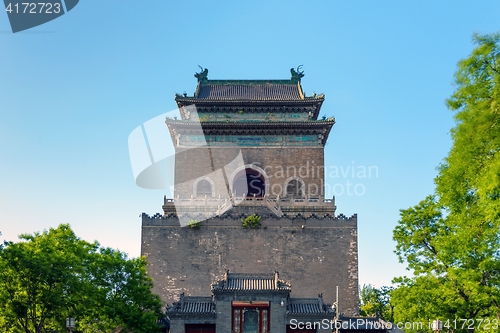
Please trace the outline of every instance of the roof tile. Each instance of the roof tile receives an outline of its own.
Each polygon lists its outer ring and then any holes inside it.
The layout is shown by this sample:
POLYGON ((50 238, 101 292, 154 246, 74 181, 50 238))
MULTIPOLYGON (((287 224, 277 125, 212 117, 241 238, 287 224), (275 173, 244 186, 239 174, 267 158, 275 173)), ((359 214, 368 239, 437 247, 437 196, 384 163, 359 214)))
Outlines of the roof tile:
POLYGON ((179 302, 175 302, 172 306, 167 308, 167 313, 193 314, 215 314, 215 304, 211 297, 197 297, 181 296, 181 300, 179 302))
POLYGON ((257 84, 201 84, 195 98, 206 100, 259 100, 263 101, 270 100, 304 100, 303 96, 299 90, 299 86, 296 84, 261 83, 257 84))
POLYGON ((278 279, 277 273, 271 274, 248 274, 226 273, 224 278, 215 282, 212 286, 212 291, 261 291, 266 290, 273 291, 280 290, 287 291, 291 290, 291 285, 287 282, 278 279))
POLYGON ((300 314, 319 313, 323 313, 326 311, 324 311, 320 308, 319 304, 315 303, 317 304, 290 304, 290 308, 289 313, 300 314))
POLYGON ((291 298, 287 310, 288 314, 333 314, 334 312, 330 306, 330 305, 323 303, 322 296, 317 299, 295 298, 291 298))

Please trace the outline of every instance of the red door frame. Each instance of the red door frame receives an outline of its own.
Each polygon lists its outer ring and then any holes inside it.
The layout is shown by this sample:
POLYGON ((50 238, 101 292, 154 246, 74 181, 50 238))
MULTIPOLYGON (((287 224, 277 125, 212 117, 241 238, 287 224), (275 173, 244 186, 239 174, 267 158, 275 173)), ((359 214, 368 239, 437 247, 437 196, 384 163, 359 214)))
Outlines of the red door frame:
POLYGON ((234 316, 235 310, 238 310, 239 320, 239 333, 243 333, 243 310, 255 309, 259 309, 259 333, 263 331, 262 322, 263 317, 262 310, 267 310, 267 330, 264 332, 269 332, 270 328, 270 307, 269 302, 242 302, 234 301, 232 304, 232 312, 231 310, 233 332, 234 332, 235 320, 234 316))

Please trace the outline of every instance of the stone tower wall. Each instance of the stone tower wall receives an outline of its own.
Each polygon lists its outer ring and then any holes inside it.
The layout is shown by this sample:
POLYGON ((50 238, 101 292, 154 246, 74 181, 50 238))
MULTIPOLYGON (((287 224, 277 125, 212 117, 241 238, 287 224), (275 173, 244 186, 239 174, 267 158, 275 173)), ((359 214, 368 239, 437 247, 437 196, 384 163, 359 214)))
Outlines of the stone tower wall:
POLYGON ((358 276, 357 217, 332 216, 301 218, 277 217, 265 207, 236 207, 223 215, 203 222, 201 228, 180 227, 176 217, 150 216, 143 214, 142 221, 142 254, 147 258, 148 270, 154 281, 154 290, 167 304, 177 300, 181 292, 195 296, 210 295, 210 285, 217 278, 221 278, 225 271, 248 273, 267 273, 277 270, 282 278, 290 281, 292 285, 292 297, 314 297, 321 292, 326 302, 331 303, 335 302, 335 288, 339 286, 340 311, 348 315, 358 314, 358 276), (241 218, 254 213, 262 215, 262 227, 258 229, 244 229, 241 225, 241 218))
POLYGON ((194 182, 201 177, 209 177, 215 185, 214 197, 227 196, 231 191, 232 181, 231 176, 241 164, 230 163, 241 153, 245 165, 253 165, 263 171, 268 178, 268 195, 275 197, 279 195, 283 197, 287 181, 293 178, 299 178, 305 183, 305 196, 316 197, 324 197, 324 154, 323 147, 254 147, 250 148, 240 147, 213 147, 209 149, 200 147, 187 149, 178 148, 176 152, 175 185, 174 197, 188 198, 194 194, 194 182), (225 170, 225 176, 221 173, 225 170))

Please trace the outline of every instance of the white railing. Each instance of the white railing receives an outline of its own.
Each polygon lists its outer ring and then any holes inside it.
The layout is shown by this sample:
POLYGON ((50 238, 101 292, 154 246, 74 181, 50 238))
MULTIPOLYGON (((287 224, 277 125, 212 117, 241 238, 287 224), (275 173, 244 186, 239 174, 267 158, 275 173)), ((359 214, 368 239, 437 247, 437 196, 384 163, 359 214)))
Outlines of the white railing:
POLYGON ((253 206, 260 205, 269 207, 274 211, 278 211, 282 206, 334 206, 335 202, 334 199, 326 199, 322 197, 290 198, 271 197, 266 195, 262 197, 239 196, 233 195, 234 196, 223 198, 219 197, 217 198, 205 196, 200 198, 200 197, 181 198, 178 196, 175 198, 164 198, 164 205, 197 206, 217 206, 222 212, 228 209, 232 206, 253 206))

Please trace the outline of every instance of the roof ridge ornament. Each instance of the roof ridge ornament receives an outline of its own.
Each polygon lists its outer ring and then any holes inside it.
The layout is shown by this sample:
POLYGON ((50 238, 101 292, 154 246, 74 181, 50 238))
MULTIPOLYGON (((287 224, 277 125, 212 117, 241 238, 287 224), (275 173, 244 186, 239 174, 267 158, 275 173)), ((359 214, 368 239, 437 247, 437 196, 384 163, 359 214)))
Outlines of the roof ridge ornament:
POLYGON ((198 82, 207 82, 208 80, 208 69, 203 67, 199 65, 198 66, 201 70, 198 74, 198 72, 193 75, 198 79, 198 82))
POLYGON ((301 72, 300 68, 304 65, 299 65, 296 70, 293 68, 290 69, 291 75, 291 81, 296 82, 300 82, 302 77, 304 76, 304 71, 302 70, 301 72))

